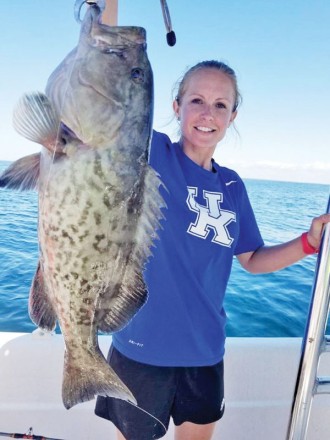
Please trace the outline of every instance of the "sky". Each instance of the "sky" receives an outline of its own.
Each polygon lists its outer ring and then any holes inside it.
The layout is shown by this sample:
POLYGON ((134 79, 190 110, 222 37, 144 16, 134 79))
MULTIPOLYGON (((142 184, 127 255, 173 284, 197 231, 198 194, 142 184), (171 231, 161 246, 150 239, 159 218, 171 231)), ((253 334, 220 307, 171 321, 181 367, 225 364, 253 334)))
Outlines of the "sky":
MULTIPOLYGON (((225 139, 217 147, 215 158, 219 164, 235 169, 243 178, 250 178, 330 184, 330 55, 330 0, 324 0, 186 0, 167 0, 173 26, 177 39, 175 47, 169 47, 166 42, 166 32, 159 0, 119 0, 118 24, 143 26, 147 31, 148 55, 154 72, 155 94, 154 128, 168 134, 173 140, 177 139, 178 126, 173 117, 172 105, 174 85, 187 68, 202 60, 213 59, 224 61, 236 71, 239 86, 243 99, 234 127, 229 130, 225 139)), ((13 108, 23 93, 36 90, 43 91, 49 75, 78 41, 80 27, 73 17, 74 0, 13 0, 1 2, 0 85, 0 160, 14 160, 40 150, 40 146, 24 139, 16 133, 12 125, 13 108)))

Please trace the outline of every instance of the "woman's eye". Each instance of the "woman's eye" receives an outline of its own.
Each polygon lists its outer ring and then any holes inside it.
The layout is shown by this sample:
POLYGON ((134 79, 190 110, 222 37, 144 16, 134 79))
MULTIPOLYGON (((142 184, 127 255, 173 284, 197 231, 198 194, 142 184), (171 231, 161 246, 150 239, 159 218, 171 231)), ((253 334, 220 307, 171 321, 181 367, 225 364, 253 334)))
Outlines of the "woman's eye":
POLYGON ((202 102, 203 101, 199 98, 195 98, 190 101, 194 104, 201 104, 202 102))
POLYGON ((219 109, 226 109, 226 105, 224 103, 220 102, 216 104, 216 108, 219 109))

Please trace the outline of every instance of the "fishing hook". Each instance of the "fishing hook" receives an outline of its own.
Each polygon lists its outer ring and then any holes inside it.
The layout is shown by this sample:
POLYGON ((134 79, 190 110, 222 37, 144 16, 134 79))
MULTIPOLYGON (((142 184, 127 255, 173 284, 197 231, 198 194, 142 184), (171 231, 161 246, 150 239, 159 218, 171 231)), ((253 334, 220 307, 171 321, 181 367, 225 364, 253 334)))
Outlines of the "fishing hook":
POLYGON ((81 10, 83 6, 85 3, 90 6, 96 5, 102 10, 103 10, 105 6, 104 4, 104 0, 77 0, 75 1, 74 10, 74 16, 76 20, 78 23, 82 23, 81 16, 81 10))

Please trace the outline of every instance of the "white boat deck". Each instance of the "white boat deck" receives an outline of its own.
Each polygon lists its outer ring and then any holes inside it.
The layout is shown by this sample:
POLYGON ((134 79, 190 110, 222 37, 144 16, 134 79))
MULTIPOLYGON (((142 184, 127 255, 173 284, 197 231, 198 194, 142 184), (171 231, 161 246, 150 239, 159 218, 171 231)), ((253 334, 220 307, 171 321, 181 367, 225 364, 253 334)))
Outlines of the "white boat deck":
MULTIPOLYGON (((8 333, 0 333, 0 432, 23 433, 33 426, 34 435, 41 435, 64 440, 85 440, 116 439, 112 424, 94 415, 94 401, 78 405, 69 410, 64 409, 61 398, 61 389, 64 345, 61 335, 48 335, 8 333)), ((225 362, 225 381, 226 411, 224 417, 217 427, 214 438, 221 440, 285 440, 300 353, 301 339, 295 338, 228 338, 225 362)), ((319 395, 314 398, 307 440, 330 440, 330 395, 319 395)), ((320 363, 319 374, 330 375, 330 354, 323 354, 320 363)), ((100 336, 99 340, 102 351, 106 354, 112 337, 100 336)), ((163 439, 173 439, 173 426, 163 439)))

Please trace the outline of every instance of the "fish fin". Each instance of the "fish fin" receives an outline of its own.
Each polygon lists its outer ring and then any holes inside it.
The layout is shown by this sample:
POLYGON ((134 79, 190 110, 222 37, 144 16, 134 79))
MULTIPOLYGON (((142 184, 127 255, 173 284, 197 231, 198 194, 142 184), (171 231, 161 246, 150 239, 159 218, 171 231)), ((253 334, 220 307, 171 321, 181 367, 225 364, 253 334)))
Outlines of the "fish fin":
POLYGON ((108 287, 106 291, 100 293, 96 314, 96 321, 99 330, 108 333, 112 333, 120 330, 125 327, 147 301, 148 293, 142 275, 145 263, 152 254, 151 249, 153 242, 157 237, 157 229, 161 228, 160 221, 164 216, 161 209, 166 207, 165 203, 160 193, 159 188, 162 184, 158 174, 146 163, 144 171, 143 187, 136 188, 132 195, 131 205, 136 206, 138 202, 133 199, 138 196, 144 194, 141 209, 142 214, 139 216, 135 243, 131 245, 131 251, 128 257, 123 256, 119 258, 120 262, 116 271, 117 284, 114 277, 114 283, 108 287))
POLYGON ((33 92, 28 94, 24 94, 18 102, 13 114, 13 124, 16 131, 24 137, 34 142, 41 144, 50 151, 52 152, 62 153, 65 143, 60 139, 61 127, 61 122, 55 108, 46 95, 40 92, 33 92))
POLYGON ((141 272, 143 272, 145 264, 150 257, 152 257, 152 247, 156 245, 156 240, 158 239, 157 230, 162 228, 161 222, 165 217, 163 211, 167 206, 160 192, 160 188, 163 187, 166 191, 166 189, 159 176, 147 163, 146 165, 145 176, 144 180, 143 199, 141 210, 142 213, 139 219, 136 234, 136 245, 131 259, 134 259, 137 267, 139 261, 142 262, 141 272))
POLYGON ((69 350, 65 350, 62 391, 62 398, 65 408, 68 409, 79 403, 91 400, 97 395, 112 397, 128 401, 136 405, 136 400, 130 391, 114 371, 107 363, 98 346, 95 348, 91 348, 87 350, 75 350, 75 356, 71 355, 69 350))
POLYGON ((154 240, 158 238, 156 230, 161 229, 160 221, 165 218, 163 211, 167 206, 160 192, 160 187, 167 191, 167 190, 158 173, 148 165, 146 165, 147 169, 146 172, 144 197, 142 211, 143 209, 143 215, 141 218, 141 222, 139 226, 139 244, 142 252, 149 258, 150 254, 148 251, 153 244, 154 240))
POLYGON ((126 268, 122 283, 112 287, 111 292, 105 292, 105 297, 110 296, 111 298, 107 304, 103 302, 96 312, 96 319, 99 330, 106 333, 114 333, 124 328, 146 302, 148 295, 147 289, 140 273, 130 273, 130 262, 126 268))
POLYGON ((3 173, 0 177, 0 187, 11 189, 26 190, 32 190, 37 188, 38 181, 39 177, 40 161, 40 153, 32 154, 33 155, 26 156, 12 163, 3 173))
POLYGON ((31 318, 33 322, 41 328, 48 331, 54 331, 56 324, 56 314, 47 294, 46 293, 43 275, 39 262, 36 272, 33 279, 32 284, 30 291, 29 302, 29 313, 31 318))

